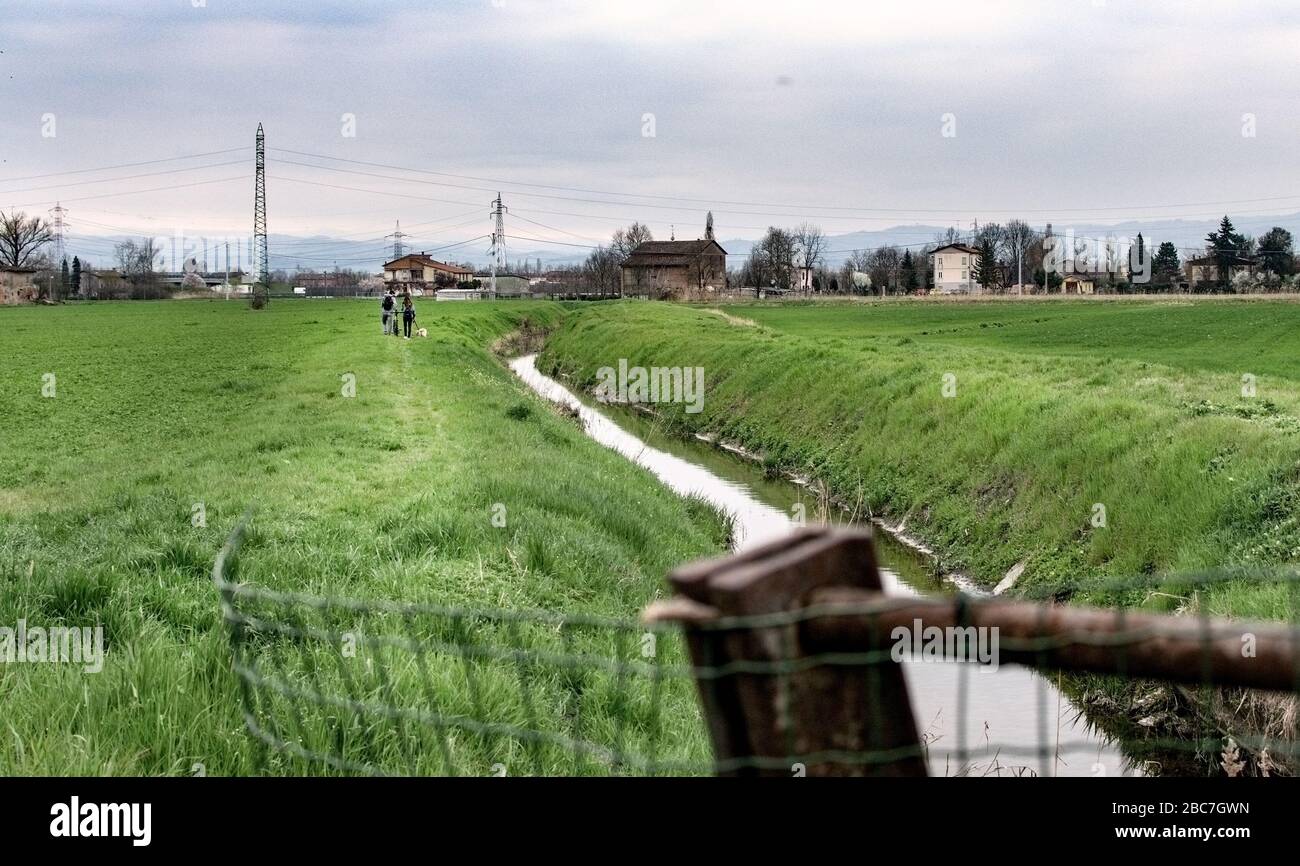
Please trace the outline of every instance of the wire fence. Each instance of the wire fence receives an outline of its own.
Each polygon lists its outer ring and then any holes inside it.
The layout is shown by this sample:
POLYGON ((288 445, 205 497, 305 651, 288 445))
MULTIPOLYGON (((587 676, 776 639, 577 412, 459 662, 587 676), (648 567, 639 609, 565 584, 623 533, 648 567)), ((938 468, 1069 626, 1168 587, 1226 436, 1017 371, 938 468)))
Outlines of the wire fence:
MULTIPOLYGON (((1122 753, 1127 768, 1142 773, 1289 775, 1299 763, 1295 696, 1300 693, 1300 606, 1292 605, 1290 623, 1253 626, 1198 616, 1172 616, 957 596, 921 598, 881 594, 868 535, 810 530, 767 549, 679 570, 671 578, 679 596, 651 607, 646 620, 320 597, 245 585, 237 579, 242 524, 219 554, 213 573, 229 635, 245 725, 258 743, 263 772, 424 775, 894 775, 1051 774, 1061 754, 1096 749, 1099 739, 1122 753), (996 630, 998 662, 1036 668, 1032 730, 998 742, 972 742, 970 707, 976 664, 958 664, 949 702, 956 719, 942 743, 917 722, 909 693, 927 661, 981 661, 979 641, 988 629, 996 630), (1057 687, 1087 714, 1084 741, 1061 740, 1057 687), (917 653, 918 630, 944 635, 934 652, 917 653)), ((1179 578, 1184 599, 1243 578, 1239 573, 1179 578)), ((1292 603, 1300 594, 1295 574, 1269 575, 1292 603)), ((1148 580, 1116 587, 1146 599, 1164 583, 1148 580)))

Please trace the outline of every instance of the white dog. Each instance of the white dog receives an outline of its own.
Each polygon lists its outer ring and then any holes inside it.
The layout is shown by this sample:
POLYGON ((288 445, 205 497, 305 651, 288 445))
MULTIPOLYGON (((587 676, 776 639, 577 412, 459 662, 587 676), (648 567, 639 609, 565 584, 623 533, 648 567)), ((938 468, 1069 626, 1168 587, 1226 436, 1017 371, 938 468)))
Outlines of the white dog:
POLYGON ((417 329, 416 333, 418 337, 424 338, 428 336, 427 328, 421 328, 417 329))

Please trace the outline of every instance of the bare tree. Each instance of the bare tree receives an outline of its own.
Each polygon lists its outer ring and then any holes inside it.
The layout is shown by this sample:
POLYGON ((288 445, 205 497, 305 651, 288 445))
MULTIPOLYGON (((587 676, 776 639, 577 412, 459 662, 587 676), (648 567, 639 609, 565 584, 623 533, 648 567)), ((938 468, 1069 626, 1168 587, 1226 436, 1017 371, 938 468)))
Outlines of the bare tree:
POLYGON ((1023 286, 1024 267, 1027 256, 1031 250, 1040 240, 1040 234, 1025 222, 1017 219, 1008 222, 1002 232, 1002 242, 1009 259, 1015 262, 1017 269, 1017 286, 1023 286))
POLYGON ((936 234, 935 241, 938 246, 944 246, 962 242, 963 238, 963 234, 955 227, 950 227, 936 234))
POLYGON ((154 269, 155 262, 160 253, 153 238, 142 238, 139 244, 130 238, 114 246, 114 252, 119 271, 131 282, 134 288, 132 296, 137 298, 152 297, 156 284, 154 269))
POLYGON ((791 272, 797 250, 797 243, 794 235, 780 228, 770 227, 759 245, 761 251, 763 266, 766 278, 778 288, 788 291, 791 287, 791 272))
POLYGON ((751 286, 755 289, 756 293, 766 288, 770 278, 768 272, 765 253, 761 244, 754 244, 741 270, 740 279, 741 284, 745 286, 751 286))
POLYGON ((792 237, 802 262, 802 267, 810 272, 815 269, 822 259, 826 246, 826 237, 818 226, 805 222, 797 227, 792 233, 792 237))
POLYGON ((898 248, 893 246, 886 246, 874 250, 868 257, 868 272, 874 285, 879 287, 881 297, 885 296, 886 290, 897 291, 897 275, 902 256, 898 248))
POLYGON ((653 240, 652 232, 647 226, 638 222, 635 222, 625 230, 621 228, 614 233, 611 240, 610 249, 618 258, 620 263, 630 255, 641 243, 653 240))
POLYGON ((625 257, 617 252, 611 247, 598 247, 590 253, 583 266, 583 279, 590 287, 601 293, 617 293, 620 287, 621 267, 625 257))
POLYGON ((0 212, 0 266, 11 268, 23 268, 32 267, 40 263, 42 248, 53 240, 51 225, 38 217, 28 217, 22 212, 11 212, 6 215, 0 212))

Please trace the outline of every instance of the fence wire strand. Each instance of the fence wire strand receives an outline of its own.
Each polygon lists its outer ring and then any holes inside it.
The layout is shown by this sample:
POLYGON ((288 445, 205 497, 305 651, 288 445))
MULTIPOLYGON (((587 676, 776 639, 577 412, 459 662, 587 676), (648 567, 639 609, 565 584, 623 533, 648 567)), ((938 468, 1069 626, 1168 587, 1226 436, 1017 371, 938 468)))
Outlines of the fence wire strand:
MULTIPOLYGON (((956 681, 955 765, 936 765, 927 736, 914 746, 886 749, 875 733, 892 709, 879 702, 883 666, 897 664, 893 650, 879 626, 879 617, 918 605, 914 597, 879 597, 860 604, 815 605, 764 615, 717 618, 696 628, 722 636, 768 630, 779 636, 776 658, 727 658, 717 664, 693 665, 679 626, 607 617, 314 596, 245 585, 235 577, 243 523, 219 554, 213 574, 229 636, 245 726, 260 747, 265 772, 383 775, 697 775, 746 771, 791 772, 799 766, 842 765, 870 771, 912 757, 930 761, 930 774, 1032 773, 1027 764, 1004 768, 1001 761, 1024 759, 1047 775, 1058 756, 1097 749, 1096 740, 1059 741, 1060 710, 1053 724, 1045 676, 1036 684, 1036 742, 970 743, 967 736, 972 664, 963 664, 956 681), (701 713, 697 685, 740 677, 771 677, 776 685, 783 720, 796 717, 794 678, 820 668, 843 668, 863 677, 870 728, 862 749, 821 749, 800 753, 801 733, 788 724, 782 731, 785 755, 714 756, 701 713), (807 651, 796 638, 799 629, 815 620, 864 617, 870 637, 850 651, 807 651)), ((1140 699, 1131 687, 1117 716, 1127 720, 1130 768, 1182 762, 1207 774, 1243 753, 1260 774, 1292 774, 1300 758, 1294 699, 1300 687, 1273 697, 1279 708, 1271 725, 1225 724, 1224 691, 1212 668, 1212 643, 1242 635, 1233 625, 1213 622, 1204 608, 1197 612, 1202 656, 1200 699, 1177 698, 1191 718, 1177 736, 1131 724, 1140 699)), ((1109 632, 1069 631, 1032 638, 1002 636, 1000 650, 1035 656, 1039 670, 1049 670, 1050 654, 1073 646, 1114 649, 1117 681, 1125 681, 1135 645, 1160 635, 1160 628, 1128 624, 1129 611, 1115 609, 1109 632)), ((1297 574, 1277 571, 1267 578, 1290 584, 1292 650, 1300 660, 1300 628, 1296 627, 1297 574)), ((1177 577, 1178 586, 1202 588, 1243 579, 1240 571, 1177 577)), ((1155 587, 1149 579, 1144 586, 1116 583, 1114 589, 1135 593, 1155 587)), ((971 622, 965 601, 956 606, 959 626, 971 622)))

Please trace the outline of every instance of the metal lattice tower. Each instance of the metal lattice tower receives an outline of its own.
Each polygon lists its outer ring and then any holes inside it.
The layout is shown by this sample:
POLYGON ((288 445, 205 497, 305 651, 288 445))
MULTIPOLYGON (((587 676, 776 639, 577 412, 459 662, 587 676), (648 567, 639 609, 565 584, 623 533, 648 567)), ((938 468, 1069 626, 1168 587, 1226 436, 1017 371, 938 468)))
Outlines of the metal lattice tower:
POLYGON ((394 233, 385 237, 394 239, 393 250, 393 254, 394 260, 399 259, 404 255, 404 249, 403 238, 410 236, 400 230, 400 219, 396 223, 396 229, 394 233))
POLYGON ((265 287, 269 287, 269 260, 267 242, 265 185, 265 155, 263 126, 259 123, 256 135, 256 165, 253 237, 254 248, 253 253, 253 266, 256 270, 256 282, 265 287))
POLYGON ((64 216, 68 211, 57 202, 55 207, 49 211, 53 230, 55 250, 55 264, 62 262, 66 255, 65 242, 65 232, 66 224, 64 216))
POLYGON ((504 208, 499 191, 497 196, 493 203, 494 230, 492 237, 492 250, 493 257, 491 273, 491 283, 490 290, 494 298, 496 291, 496 278, 498 271, 505 271, 505 253, 504 208))

